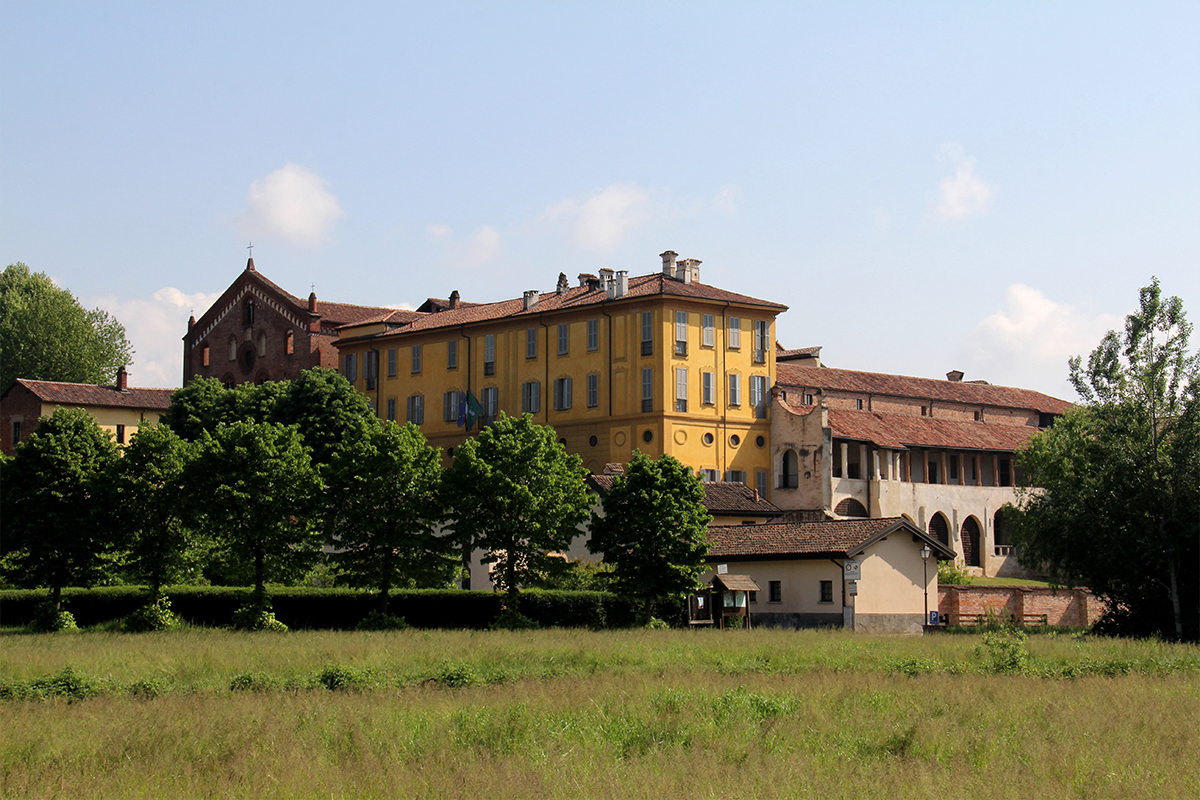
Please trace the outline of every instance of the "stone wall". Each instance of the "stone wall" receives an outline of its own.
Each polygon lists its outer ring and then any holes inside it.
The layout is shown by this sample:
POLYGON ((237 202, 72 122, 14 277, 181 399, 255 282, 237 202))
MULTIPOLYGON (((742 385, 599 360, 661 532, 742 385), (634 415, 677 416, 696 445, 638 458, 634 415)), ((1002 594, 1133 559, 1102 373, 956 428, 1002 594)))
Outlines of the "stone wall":
POLYGON ((1106 605, 1088 590, 1021 586, 943 585, 938 588, 938 606, 941 617, 947 625, 975 624, 977 615, 986 616, 989 612, 997 617, 1023 620, 1025 624, 1042 624, 1043 615, 1046 624, 1058 626, 1084 627, 1094 625, 1106 610, 1106 605))

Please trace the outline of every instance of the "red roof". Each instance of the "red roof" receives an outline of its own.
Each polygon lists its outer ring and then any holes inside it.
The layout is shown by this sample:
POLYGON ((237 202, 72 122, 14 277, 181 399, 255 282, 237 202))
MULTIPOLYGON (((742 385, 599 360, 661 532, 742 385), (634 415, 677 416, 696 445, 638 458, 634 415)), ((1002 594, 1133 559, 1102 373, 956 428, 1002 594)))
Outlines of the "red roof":
POLYGON ((908 447, 926 447, 1011 452, 1018 450, 1040 429, 1032 426, 963 421, 899 414, 885 414, 867 411, 828 409, 828 423, 834 437, 872 443, 880 447, 892 449, 904 449, 908 447))
POLYGON ((936 539, 922 532, 902 517, 838 520, 819 522, 772 523, 761 525, 731 526, 712 526, 708 532, 712 547, 706 561, 731 560, 778 560, 788 558, 802 558, 851 557, 861 552, 872 543, 895 531, 901 531, 917 537, 942 557, 953 558, 955 554, 936 539))
MULTIPOLYGON (((316 313, 320 315, 324 324, 335 326, 353 323, 359 323, 396 310, 380 307, 374 307, 317 300, 316 313)), ((247 267, 242 274, 253 274, 257 280, 273 290, 295 307, 297 311, 308 314, 308 300, 293 295, 266 277, 254 267, 253 259, 248 259, 247 267)), ((223 295, 208 311, 221 305, 223 295)), ((416 315, 417 312, 402 312, 416 315)))
POLYGON ((21 385, 43 402, 75 406, 113 407, 167 410, 174 389, 146 388, 131 388, 123 392, 112 386, 18 379, 14 385, 21 385))
POLYGON ((1029 409, 1047 413, 1061 414, 1071 407, 1071 403, 1031 390, 980 383, 921 378, 879 373, 781 363, 777 363, 777 383, 784 386, 814 388, 898 397, 915 398, 999 407, 1029 409))

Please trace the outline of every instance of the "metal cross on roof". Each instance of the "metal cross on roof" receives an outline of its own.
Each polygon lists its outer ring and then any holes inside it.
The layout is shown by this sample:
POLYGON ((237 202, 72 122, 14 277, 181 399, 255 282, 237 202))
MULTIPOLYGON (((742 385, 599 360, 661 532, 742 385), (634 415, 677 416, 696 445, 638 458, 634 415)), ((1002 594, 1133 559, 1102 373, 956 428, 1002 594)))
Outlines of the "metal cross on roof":
POLYGON ((253 247, 252 240, 248 245, 248 249, 251 259, 252 257, 252 251, 253 247))

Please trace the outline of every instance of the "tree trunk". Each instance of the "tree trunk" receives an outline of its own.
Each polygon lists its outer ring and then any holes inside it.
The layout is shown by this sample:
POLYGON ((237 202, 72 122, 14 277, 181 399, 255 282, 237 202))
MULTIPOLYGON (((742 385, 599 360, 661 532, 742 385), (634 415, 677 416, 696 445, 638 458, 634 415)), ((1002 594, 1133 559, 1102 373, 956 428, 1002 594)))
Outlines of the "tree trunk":
POLYGON ((391 582, 393 552, 389 549, 384 556, 383 573, 381 578, 380 591, 380 609, 382 614, 388 615, 389 593, 391 582))
POLYGON ((255 553, 255 599, 258 605, 263 605, 265 600, 265 561, 263 549, 260 546, 255 553))
POLYGON ((52 587, 51 598, 56 613, 61 611, 62 586, 57 584, 52 587))

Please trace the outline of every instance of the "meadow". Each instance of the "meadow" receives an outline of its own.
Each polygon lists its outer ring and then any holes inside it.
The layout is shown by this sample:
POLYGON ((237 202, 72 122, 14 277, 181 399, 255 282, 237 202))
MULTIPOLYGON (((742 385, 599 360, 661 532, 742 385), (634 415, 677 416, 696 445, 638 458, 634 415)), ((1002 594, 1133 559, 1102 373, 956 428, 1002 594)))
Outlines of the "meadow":
POLYGON ((1200 650, 1193 646, 1061 635, 874 637, 834 631, 454 631, 245 633, 195 628, 155 634, 85 633, 0 637, 0 796, 7 797, 688 797, 1088 797, 1152 798, 1200 796, 1200 650))

